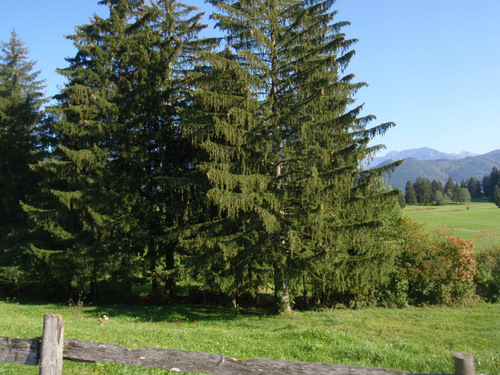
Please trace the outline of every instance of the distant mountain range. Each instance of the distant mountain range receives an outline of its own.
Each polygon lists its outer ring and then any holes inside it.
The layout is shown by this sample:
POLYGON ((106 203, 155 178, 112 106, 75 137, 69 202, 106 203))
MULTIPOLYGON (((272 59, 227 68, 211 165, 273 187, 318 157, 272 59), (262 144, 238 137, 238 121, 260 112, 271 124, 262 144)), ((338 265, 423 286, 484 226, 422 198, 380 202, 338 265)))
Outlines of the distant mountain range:
POLYGON ((471 177, 474 177, 481 181, 484 176, 490 174, 494 166, 500 167, 500 149, 481 155, 477 155, 467 152, 463 152, 459 154, 449 154, 428 148, 421 148, 410 150, 389 152, 386 156, 374 158, 366 168, 371 168, 387 164, 393 161, 403 159, 406 161, 396 169, 391 175, 386 178, 387 182, 394 188, 398 187, 404 192, 406 182, 409 180, 413 182, 419 177, 427 178, 432 181, 434 179, 446 182, 449 177, 458 183, 471 177))
POLYGON ((466 151, 464 151, 459 154, 454 154, 456 153, 449 154, 432 149, 430 148, 425 147, 421 148, 401 151, 392 151, 382 157, 375 157, 370 163, 371 166, 376 166, 381 164, 387 161, 391 161, 412 158, 420 160, 438 160, 443 159, 452 160, 463 159, 463 158, 476 156, 476 155, 466 151))

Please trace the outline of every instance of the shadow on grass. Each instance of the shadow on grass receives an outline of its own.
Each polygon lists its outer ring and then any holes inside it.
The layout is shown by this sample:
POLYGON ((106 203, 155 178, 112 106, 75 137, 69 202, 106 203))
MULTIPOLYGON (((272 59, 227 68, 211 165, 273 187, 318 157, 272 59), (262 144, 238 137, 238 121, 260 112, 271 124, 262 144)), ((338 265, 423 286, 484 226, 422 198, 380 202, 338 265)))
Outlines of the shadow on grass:
POLYGON ((135 304, 111 304, 109 305, 99 304, 94 306, 90 305, 84 309, 86 315, 90 314, 96 316, 100 311, 115 317, 122 317, 137 321, 152 322, 160 322, 168 321, 172 322, 189 320, 190 321, 224 321, 235 320, 252 316, 259 317, 268 315, 271 312, 259 309, 237 308, 213 305, 186 304, 156 305, 149 304, 145 305, 135 304))
MULTIPOLYGON (((233 307, 218 305, 185 303, 173 304, 118 303, 87 303, 83 300, 83 306, 81 307, 82 317, 96 317, 103 314, 109 315, 111 317, 119 317, 139 322, 163 322, 167 321, 171 322, 188 320, 191 321, 228 321, 251 317, 260 317, 272 315, 272 311, 264 309, 233 307)), ((65 303, 49 303, 35 299, 15 298, 11 298, 0 295, 0 300, 9 303, 27 306, 37 307, 41 310, 48 310, 53 309, 56 314, 58 311, 70 309, 76 312, 78 308, 75 304, 65 303)))

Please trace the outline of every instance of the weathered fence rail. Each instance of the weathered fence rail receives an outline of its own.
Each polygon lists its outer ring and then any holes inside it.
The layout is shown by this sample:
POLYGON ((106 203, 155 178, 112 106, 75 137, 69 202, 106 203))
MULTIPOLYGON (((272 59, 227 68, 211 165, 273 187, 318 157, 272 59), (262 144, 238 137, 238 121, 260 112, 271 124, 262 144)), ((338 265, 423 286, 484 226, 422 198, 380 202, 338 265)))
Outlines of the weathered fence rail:
MULTIPOLYGON (((219 375, 248 375, 252 374, 281 375, 355 375, 410 375, 407 371, 364 367, 312 363, 292 361, 255 359, 239 360, 217 354, 143 347, 135 350, 131 350, 115 344, 90 342, 63 339, 64 325, 60 315, 48 313, 44 319, 43 337, 31 339, 20 339, 0 336, 0 361, 29 365, 39 366, 39 375, 62 375, 62 360, 85 362, 105 362, 137 366, 158 368, 181 372, 189 372, 219 375)), ((454 355, 455 367, 455 375, 475 375, 473 356, 465 353, 458 353, 454 355)))

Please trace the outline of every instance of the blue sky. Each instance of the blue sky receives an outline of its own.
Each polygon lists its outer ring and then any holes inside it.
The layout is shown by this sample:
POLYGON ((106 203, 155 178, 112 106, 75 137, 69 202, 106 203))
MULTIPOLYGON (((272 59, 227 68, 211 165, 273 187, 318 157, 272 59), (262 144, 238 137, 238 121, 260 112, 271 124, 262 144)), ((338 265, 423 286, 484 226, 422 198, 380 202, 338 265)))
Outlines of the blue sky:
MULTIPOLYGON (((378 118, 372 125, 393 120, 398 126, 374 140, 374 144, 383 143, 388 149, 380 152, 379 157, 389 151, 428 147, 450 153, 458 153, 465 150, 480 154, 500 148, 500 0, 337 0, 333 8, 338 10, 337 20, 351 21, 351 25, 343 30, 348 37, 360 40, 355 46, 356 54, 345 73, 355 73, 357 81, 367 82, 370 86, 357 93, 358 103, 365 103, 363 115, 374 114, 378 118)), ((107 15, 107 7, 98 5, 96 0, 26 0, 20 1, 0 0, 0 40, 7 42, 14 28, 30 51, 30 58, 38 62, 37 69, 42 70, 41 77, 46 80, 48 96, 54 95, 65 82, 55 73, 55 69, 67 66, 65 58, 76 54, 76 49, 62 36, 72 34, 75 26, 85 24, 94 13, 107 15)), ((184 0, 185 4, 193 4, 208 10, 202 0, 184 0)))

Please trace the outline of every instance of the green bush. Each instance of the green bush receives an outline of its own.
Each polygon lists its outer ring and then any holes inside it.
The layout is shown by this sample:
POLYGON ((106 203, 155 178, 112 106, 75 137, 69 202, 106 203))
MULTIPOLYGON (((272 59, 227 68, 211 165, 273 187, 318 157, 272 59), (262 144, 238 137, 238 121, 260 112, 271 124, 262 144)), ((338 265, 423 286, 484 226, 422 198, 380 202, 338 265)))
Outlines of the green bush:
POLYGON ((478 254, 477 259, 478 263, 477 267, 478 271, 474 278, 477 288, 477 294, 481 297, 490 302, 496 302, 500 301, 500 243, 489 247, 478 254))

